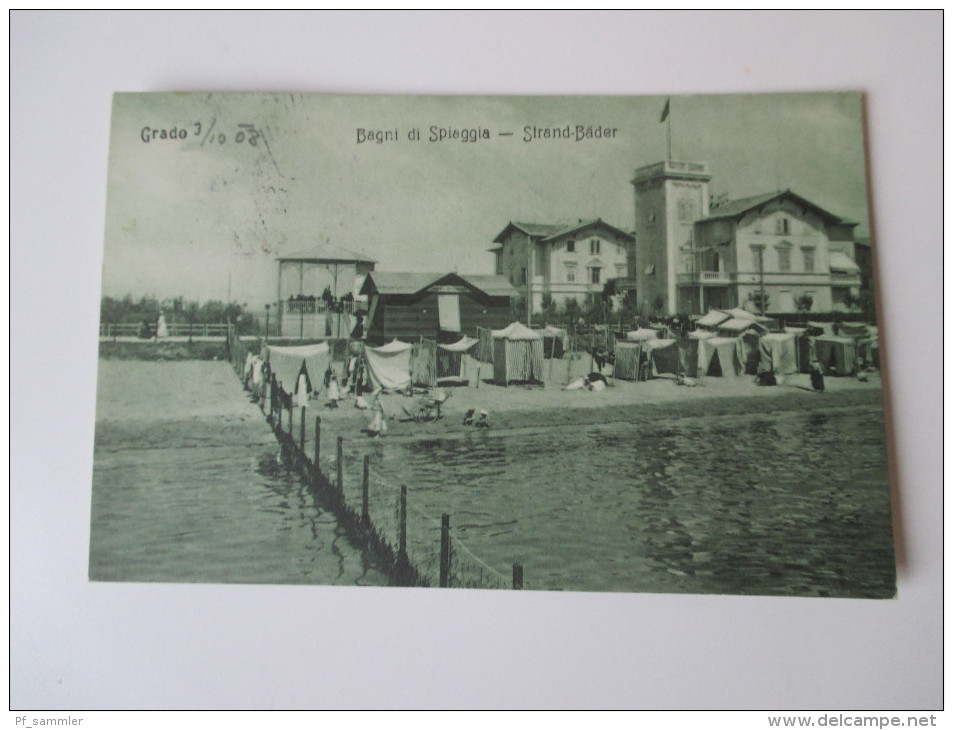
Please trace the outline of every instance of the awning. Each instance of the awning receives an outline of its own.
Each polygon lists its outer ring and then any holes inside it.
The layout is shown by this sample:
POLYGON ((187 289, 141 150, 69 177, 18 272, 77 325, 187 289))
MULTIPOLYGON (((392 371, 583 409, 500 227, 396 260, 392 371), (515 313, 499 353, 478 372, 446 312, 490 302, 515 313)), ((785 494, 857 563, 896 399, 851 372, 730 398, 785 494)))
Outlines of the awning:
POLYGON ((833 271, 860 272, 860 267, 844 253, 838 252, 832 252, 830 255, 830 269, 833 271))

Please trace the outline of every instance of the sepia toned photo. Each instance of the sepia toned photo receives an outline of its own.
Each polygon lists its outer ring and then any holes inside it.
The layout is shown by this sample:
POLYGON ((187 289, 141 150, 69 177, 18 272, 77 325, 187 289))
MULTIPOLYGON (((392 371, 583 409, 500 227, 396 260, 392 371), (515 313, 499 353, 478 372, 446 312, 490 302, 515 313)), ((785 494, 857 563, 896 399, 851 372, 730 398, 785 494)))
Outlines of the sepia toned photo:
POLYGON ((893 598, 896 588, 879 331, 865 156, 863 97, 858 93, 753 94, 728 96, 576 97, 349 96, 230 93, 119 93, 113 99, 103 266, 89 571, 93 581, 290 584, 526 590, 893 598))

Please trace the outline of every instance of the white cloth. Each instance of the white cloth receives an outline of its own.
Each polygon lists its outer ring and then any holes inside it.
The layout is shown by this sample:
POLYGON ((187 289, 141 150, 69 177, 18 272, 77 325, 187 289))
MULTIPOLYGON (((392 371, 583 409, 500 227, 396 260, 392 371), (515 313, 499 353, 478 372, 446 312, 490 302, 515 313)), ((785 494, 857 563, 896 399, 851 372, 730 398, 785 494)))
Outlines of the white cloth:
POLYGON ((167 326, 164 314, 160 314, 158 320, 156 333, 158 337, 166 337, 168 334, 167 330, 167 326))
POLYGON ((298 406, 303 407, 307 406, 309 398, 307 383, 307 376, 302 372, 299 376, 297 386, 296 401, 298 406))

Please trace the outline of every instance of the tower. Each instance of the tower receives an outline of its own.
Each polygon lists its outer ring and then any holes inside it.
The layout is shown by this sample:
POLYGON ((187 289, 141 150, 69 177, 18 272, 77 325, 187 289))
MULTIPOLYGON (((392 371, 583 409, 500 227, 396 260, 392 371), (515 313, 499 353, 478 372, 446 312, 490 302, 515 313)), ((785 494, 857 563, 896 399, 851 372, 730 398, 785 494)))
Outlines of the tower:
POLYGON ((709 183, 711 179, 705 163, 682 162, 668 160, 636 169, 631 183, 634 188, 636 242, 635 269, 637 292, 640 311, 656 315, 673 314, 688 307, 687 302, 679 302, 678 285, 680 281, 688 282, 692 275, 693 260, 693 231, 695 221, 709 215, 709 183))

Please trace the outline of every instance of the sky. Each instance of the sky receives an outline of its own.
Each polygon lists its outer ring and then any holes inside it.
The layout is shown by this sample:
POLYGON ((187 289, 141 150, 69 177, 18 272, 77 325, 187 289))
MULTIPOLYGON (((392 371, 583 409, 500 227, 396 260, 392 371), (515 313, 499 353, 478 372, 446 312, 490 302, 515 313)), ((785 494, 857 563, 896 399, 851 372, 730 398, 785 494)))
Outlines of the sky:
POLYGON ((277 274, 275 256, 324 243, 362 253, 376 260, 378 270, 493 273, 492 241, 509 221, 550 223, 599 218, 628 231, 635 226, 631 177, 636 168, 665 159, 667 125, 671 123, 672 159, 709 164, 711 194, 736 198, 788 188, 837 215, 858 222, 857 235, 869 234, 861 95, 854 93, 694 96, 671 96, 669 121, 659 122, 667 97, 475 97, 161 93, 115 95, 112 116, 103 271, 103 295, 195 299, 231 299, 258 309, 275 297, 277 274), (577 127, 614 131, 576 140, 577 127), (527 128, 555 131, 556 136, 533 135, 527 128), (558 136, 569 126, 570 139, 558 136))

